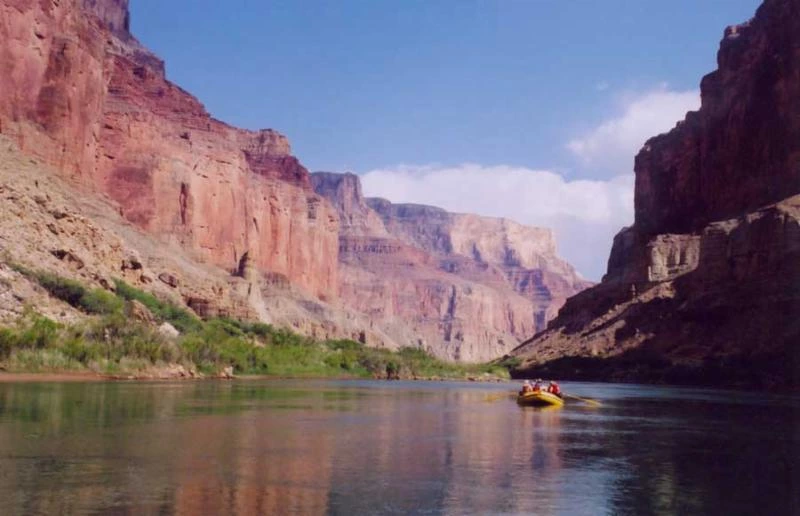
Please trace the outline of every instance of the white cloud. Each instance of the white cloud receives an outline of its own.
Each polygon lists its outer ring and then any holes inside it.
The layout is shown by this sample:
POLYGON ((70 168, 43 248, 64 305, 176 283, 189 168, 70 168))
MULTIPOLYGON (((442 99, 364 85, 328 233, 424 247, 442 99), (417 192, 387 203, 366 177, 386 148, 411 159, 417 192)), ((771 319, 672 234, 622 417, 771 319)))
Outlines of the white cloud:
MULTIPOLYGON (((560 254, 588 278, 598 281, 605 270, 614 235, 623 227, 633 223, 633 207, 634 187, 633 164, 635 154, 647 139, 670 129, 690 111, 699 107, 698 91, 671 91, 662 85, 656 89, 642 94, 630 94, 621 102, 619 114, 603 122, 586 134, 568 142, 567 147, 580 161, 585 171, 597 179, 568 180, 552 171, 502 165, 490 166, 467 164, 452 167, 435 165, 421 166, 399 166, 370 171, 361 176, 365 195, 383 197, 397 203, 408 202, 434 205, 452 211, 510 218, 524 224, 548 227, 555 229, 560 254)), ((608 84, 604 82, 597 85, 598 89, 606 88, 608 84)))
POLYGON ((670 91, 663 85, 657 89, 640 95, 629 95, 623 104, 621 114, 604 122, 586 134, 568 142, 567 148, 580 159, 583 165, 607 176, 630 172, 633 168, 634 156, 647 139, 667 131, 674 127, 677 121, 682 120, 687 112, 698 108, 700 104, 699 92, 695 90, 689 91, 670 91))
POLYGON ((370 171, 361 176, 365 195, 386 198, 397 203, 409 202, 434 205, 455 212, 475 213, 487 216, 505 217, 524 224, 554 228, 556 233, 560 254, 588 278, 599 279, 604 272, 613 236, 620 228, 631 223, 633 218, 633 175, 629 174, 608 180, 584 180, 568 181, 558 174, 548 171, 501 165, 487 167, 474 164, 465 164, 453 167, 433 166, 401 166, 370 171))
POLYGON ((598 91, 605 91, 609 89, 610 85, 608 81, 602 80, 604 81, 600 81, 595 85, 595 89, 598 91))

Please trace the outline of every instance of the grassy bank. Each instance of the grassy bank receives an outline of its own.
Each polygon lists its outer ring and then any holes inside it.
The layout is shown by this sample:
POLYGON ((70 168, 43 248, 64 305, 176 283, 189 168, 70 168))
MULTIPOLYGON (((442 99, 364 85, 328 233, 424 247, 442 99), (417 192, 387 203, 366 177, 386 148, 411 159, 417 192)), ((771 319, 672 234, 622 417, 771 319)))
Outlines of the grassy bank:
POLYGON ((201 320, 185 309, 117 280, 115 293, 99 289, 89 289, 77 282, 16 266, 17 270, 38 283, 53 295, 88 315, 85 321, 74 324, 60 324, 30 310, 11 327, 0 328, 0 368, 9 372, 50 372, 89 371, 112 375, 141 375, 179 365, 186 371, 213 376, 230 367, 236 375, 253 375, 335 377, 465 378, 489 375, 508 378, 507 369, 498 366, 457 364, 440 361, 420 349, 405 348, 395 352, 367 347, 351 340, 318 341, 267 324, 246 322, 223 318, 201 320), (178 337, 165 336, 154 326, 137 320, 131 316, 132 301, 137 301, 148 308, 157 324, 168 322, 181 332, 178 337))

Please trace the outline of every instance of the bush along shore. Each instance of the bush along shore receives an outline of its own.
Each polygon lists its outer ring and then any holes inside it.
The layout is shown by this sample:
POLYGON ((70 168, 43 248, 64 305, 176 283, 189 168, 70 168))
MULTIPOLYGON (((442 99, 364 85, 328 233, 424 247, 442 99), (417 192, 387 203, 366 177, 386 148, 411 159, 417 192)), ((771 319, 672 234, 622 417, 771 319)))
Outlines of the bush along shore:
POLYGON ((88 288, 76 281, 15 265, 15 269, 40 285, 53 296, 69 304, 87 315, 81 322, 66 324, 58 323, 29 309, 14 325, 0 328, 0 370, 12 373, 70 373, 91 372, 110 377, 131 378, 229 377, 235 375, 263 375, 279 377, 321 377, 501 380, 509 378, 507 369, 499 365, 479 364, 459 364, 440 361, 421 349, 405 348, 395 351, 368 347, 352 340, 315 340, 268 324, 221 318, 202 320, 186 309, 158 298, 118 280, 114 293, 98 288, 88 288))

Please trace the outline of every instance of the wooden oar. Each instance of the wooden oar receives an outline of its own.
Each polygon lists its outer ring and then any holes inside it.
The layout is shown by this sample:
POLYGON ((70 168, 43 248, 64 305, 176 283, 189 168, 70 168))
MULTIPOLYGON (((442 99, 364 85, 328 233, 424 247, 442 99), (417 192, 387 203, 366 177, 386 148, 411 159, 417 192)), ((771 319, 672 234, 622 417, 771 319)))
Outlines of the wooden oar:
POLYGON ((565 397, 571 398, 582 401, 591 405, 596 406, 601 406, 601 402, 588 398, 584 398, 564 393, 561 394, 565 397))

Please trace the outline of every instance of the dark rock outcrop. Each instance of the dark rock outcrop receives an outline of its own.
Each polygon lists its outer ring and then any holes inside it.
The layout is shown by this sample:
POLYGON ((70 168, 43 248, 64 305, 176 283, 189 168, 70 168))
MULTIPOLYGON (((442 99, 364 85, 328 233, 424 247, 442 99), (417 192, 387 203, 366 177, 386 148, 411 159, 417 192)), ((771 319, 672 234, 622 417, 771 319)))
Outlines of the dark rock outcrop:
POLYGON ((718 57, 719 69, 702 79, 702 106, 670 132, 650 139, 636 157, 635 224, 616 235, 604 282, 569 299, 549 328, 512 352, 521 362, 516 375, 550 374, 576 378, 788 387, 800 385, 800 325, 796 316, 800 311, 800 2, 796 0, 766 0, 750 22, 726 29, 718 57))

